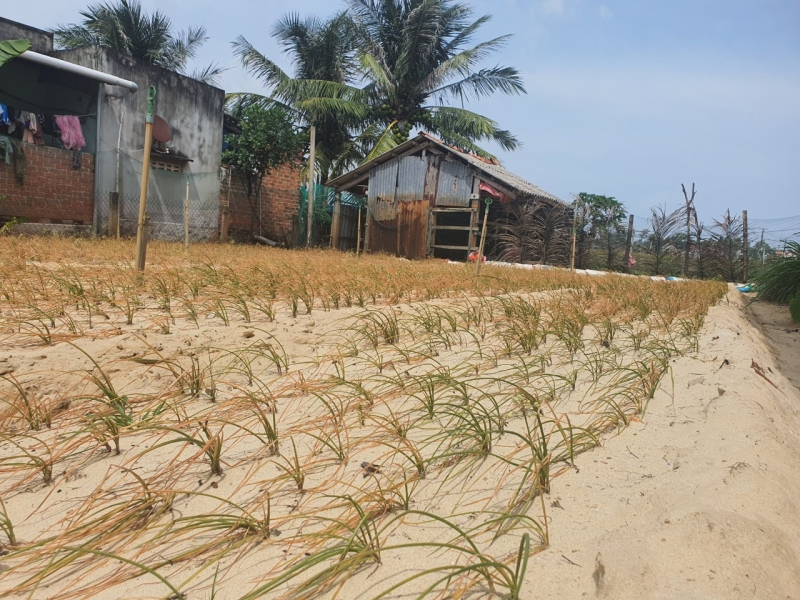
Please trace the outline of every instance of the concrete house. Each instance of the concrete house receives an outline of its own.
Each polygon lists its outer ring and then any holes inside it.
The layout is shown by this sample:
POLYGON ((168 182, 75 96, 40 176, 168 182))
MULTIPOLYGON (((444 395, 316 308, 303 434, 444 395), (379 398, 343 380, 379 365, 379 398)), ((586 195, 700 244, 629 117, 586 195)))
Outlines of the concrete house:
MULTIPOLYGON (((512 173, 496 163, 456 149, 425 133, 421 133, 392 150, 327 183, 339 193, 346 192, 367 196, 367 209, 363 216, 363 247, 366 251, 385 252, 412 259, 431 257, 465 260, 470 252, 478 249, 487 198, 491 198, 495 207, 503 203, 516 202, 564 203, 560 199, 512 173)), ((336 202, 332 227, 332 246, 346 250, 340 233, 353 230, 352 211, 346 214, 336 202)), ((491 208, 489 221, 498 210, 491 208)))
POLYGON ((0 205, 0 221, 15 217, 54 228, 80 228, 96 234, 116 234, 107 230, 111 194, 119 197, 119 228, 122 235, 135 235, 144 145, 144 117, 149 86, 156 86, 156 129, 160 133, 153 146, 148 201, 152 237, 182 240, 187 182, 190 202, 190 230, 193 240, 215 239, 219 228, 220 198, 220 160, 223 138, 223 90, 105 48, 94 47, 75 50, 54 51, 51 33, 0 18, 0 40, 27 39, 32 45, 31 49, 0 67, 0 103, 10 110, 12 125, 0 124, 0 135, 19 135, 23 123, 12 123, 18 111, 40 115, 44 132, 36 143, 23 143, 26 162, 24 182, 14 177, 11 167, 0 161, 0 194, 7 197, 0 205), (56 115, 77 116, 85 143, 81 148, 66 148, 50 124, 56 115))

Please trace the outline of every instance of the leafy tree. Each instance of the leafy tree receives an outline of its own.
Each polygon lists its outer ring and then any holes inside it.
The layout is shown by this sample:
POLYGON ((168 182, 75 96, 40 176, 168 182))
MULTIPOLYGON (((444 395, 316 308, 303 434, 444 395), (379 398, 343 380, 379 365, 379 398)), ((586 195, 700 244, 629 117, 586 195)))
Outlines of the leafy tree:
POLYGON ((261 191, 261 186, 264 176, 274 169, 297 160, 307 142, 305 134, 297 131, 290 117, 285 110, 279 107, 266 108, 256 103, 240 108, 233 116, 240 119, 241 133, 226 136, 227 147, 222 154, 222 162, 235 169, 243 181, 251 211, 251 235, 255 232, 255 224, 260 223, 261 215, 258 209, 261 191))
MULTIPOLYGON (((191 27, 186 31, 175 32, 170 19, 159 11, 148 14, 143 12, 139 0, 117 0, 115 4, 107 3, 93 4, 79 14, 84 18, 81 24, 60 25, 52 30, 57 47, 64 49, 73 49, 91 46, 101 46, 110 48, 122 54, 144 60, 152 64, 186 75, 187 63, 196 56, 198 50, 208 39, 204 27, 191 27)), ((191 73, 191 77, 213 85, 217 84, 223 69, 212 64, 191 73)))
POLYGON ((626 230, 623 226, 627 215, 624 205, 613 197, 595 194, 582 193, 578 194, 578 201, 586 208, 582 222, 582 229, 589 228, 587 240, 590 244, 592 240, 600 238, 605 239, 607 255, 606 268, 612 268, 615 242, 615 237, 626 230))
MULTIPOLYGON (((245 67, 266 84, 273 98, 296 109, 307 123, 318 124, 332 118, 353 134, 350 146, 340 154, 342 166, 375 157, 407 139, 413 128, 425 129, 448 143, 485 156, 490 155, 476 144, 482 141, 493 141, 510 150, 519 146, 518 140, 492 120, 462 108, 447 105, 448 101, 462 102, 496 93, 519 94, 525 92, 518 70, 507 67, 477 68, 479 63, 491 53, 503 47, 509 36, 502 36, 471 46, 475 34, 491 17, 485 16, 472 20, 473 13, 467 6, 447 0, 346 0, 350 11, 341 18, 350 20, 356 48, 354 58, 357 72, 351 76, 345 68, 329 79, 310 79, 302 72, 289 76, 241 37, 233 44, 245 67)), ((341 65, 352 64, 343 58, 341 65)))

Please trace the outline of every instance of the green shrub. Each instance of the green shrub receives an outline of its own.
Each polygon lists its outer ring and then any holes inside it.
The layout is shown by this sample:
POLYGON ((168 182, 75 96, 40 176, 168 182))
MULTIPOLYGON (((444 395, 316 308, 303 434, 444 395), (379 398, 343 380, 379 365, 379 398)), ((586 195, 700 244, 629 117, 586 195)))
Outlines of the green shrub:
POLYGON ((779 258, 755 277, 754 281, 759 298, 771 302, 786 304, 800 292, 800 243, 793 241, 786 243, 786 251, 795 255, 790 258, 779 258))

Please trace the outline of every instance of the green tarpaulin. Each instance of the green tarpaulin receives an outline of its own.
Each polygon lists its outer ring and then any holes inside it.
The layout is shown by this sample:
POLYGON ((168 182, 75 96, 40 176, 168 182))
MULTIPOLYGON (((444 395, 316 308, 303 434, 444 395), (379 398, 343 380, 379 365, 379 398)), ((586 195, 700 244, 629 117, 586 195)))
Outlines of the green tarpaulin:
POLYGON ((30 49, 31 45, 28 40, 9 40, 7 41, 0 41, 0 67, 4 65, 7 61, 12 59, 30 49))

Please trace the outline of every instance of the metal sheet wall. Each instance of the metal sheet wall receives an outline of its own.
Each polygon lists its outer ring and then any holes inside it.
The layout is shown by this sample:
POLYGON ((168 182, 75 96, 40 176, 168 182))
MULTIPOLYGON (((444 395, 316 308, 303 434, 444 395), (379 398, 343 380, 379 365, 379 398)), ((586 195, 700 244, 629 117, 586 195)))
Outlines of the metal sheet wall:
POLYGON ((398 161, 390 161, 372 168, 370 173, 368 193, 368 200, 371 216, 379 221, 395 219, 397 215, 395 198, 397 185, 398 167, 398 161))
POLYGON ((352 206, 342 205, 340 209, 338 250, 345 251, 355 250, 357 241, 358 229, 358 222, 359 208, 352 206))
POLYGON ((428 167, 428 163, 426 159, 419 156, 406 156, 396 160, 398 161, 397 193, 397 199, 401 202, 416 202, 423 199, 424 193, 426 172, 428 167))
POLYGON ((473 176, 472 171, 469 166, 460 162, 442 161, 439 167, 438 187, 436 201, 436 206, 448 206, 469 207, 473 183, 473 176))
POLYGON ((455 162, 439 161, 436 156, 404 156, 374 167, 370 173, 368 196, 369 215, 368 246, 370 252, 386 252, 412 259, 424 258, 426 254, 429 216, 433 192, 436 196, 435 205, 455 207, 469 207, 473 180, 472 172, 467 165, 455 162))

